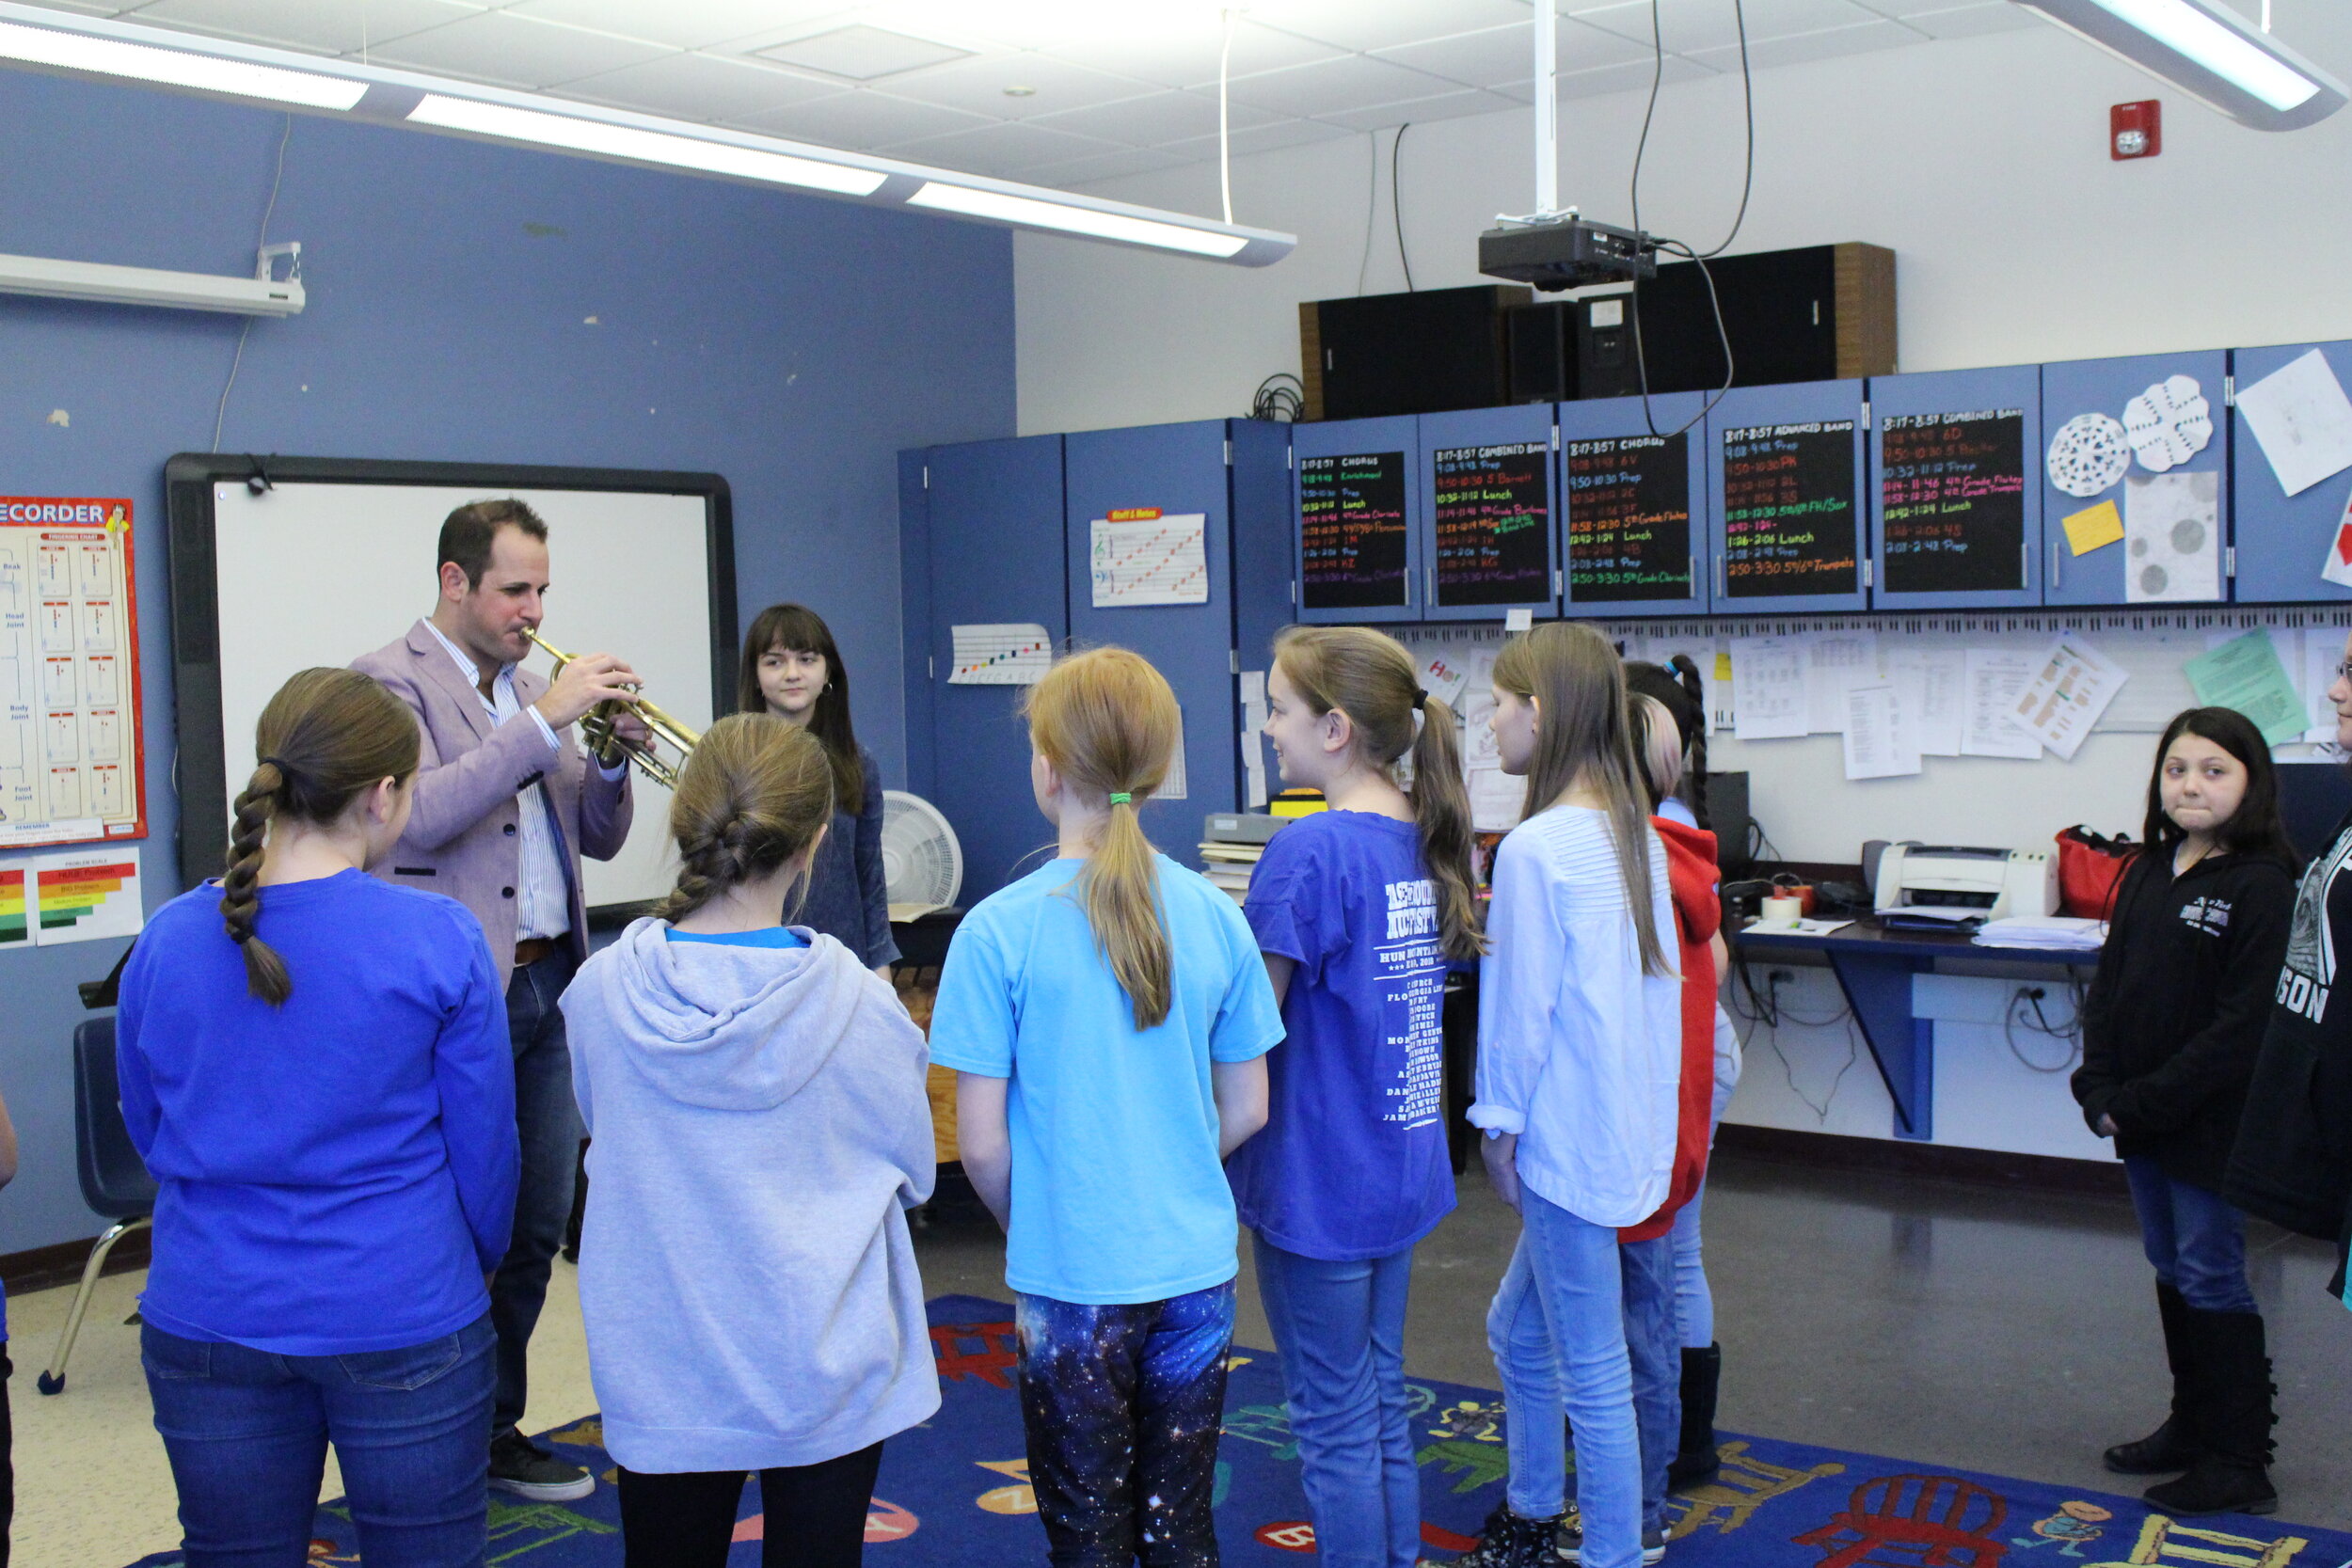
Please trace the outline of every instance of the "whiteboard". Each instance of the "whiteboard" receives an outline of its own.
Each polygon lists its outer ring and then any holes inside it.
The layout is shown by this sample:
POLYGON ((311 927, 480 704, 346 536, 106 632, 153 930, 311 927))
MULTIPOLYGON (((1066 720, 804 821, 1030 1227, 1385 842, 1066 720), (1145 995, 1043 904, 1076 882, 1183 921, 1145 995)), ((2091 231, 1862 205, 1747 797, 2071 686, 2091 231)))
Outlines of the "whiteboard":
MULTIPOLYGON (((645 695, 698 733, 714 718, 714 594, 708 495, 447 484, 278 482, 257 494, 239 479, 210 485, 217 627, 218 733, 227 807, 255 765, 255 725, 268 700, 295 671, 317 665, 342 666, 405 635, 437 602, 436 549, 441 522, 455 506, 495 496, 524 499, 548 524, 550 565, 543 633, 569 655, 612 652, 644 676, 645 695)), ((635 815, 628 841, 613 862, 584 862, 584 894, 591 908, 658 898, 674 883, 676 861, 666 832, 670 794, 639 772, 634 781, 635 815)), ((549 675, 550 660, 536 653, 525 667, 549 675)))

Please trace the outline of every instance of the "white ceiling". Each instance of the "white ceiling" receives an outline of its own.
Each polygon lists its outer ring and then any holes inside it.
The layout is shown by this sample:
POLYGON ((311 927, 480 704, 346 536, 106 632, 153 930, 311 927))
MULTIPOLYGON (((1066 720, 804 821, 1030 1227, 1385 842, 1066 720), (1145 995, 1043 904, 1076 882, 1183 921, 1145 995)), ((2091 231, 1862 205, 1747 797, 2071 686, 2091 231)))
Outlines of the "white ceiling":
MULTIPOLYGON (((56 8, 400 67, 1035 183, 1069 186, 1216 157, 1221 19, 1212 0, 35 0, 56 8)), ((1232 27, 1230 63, 1232 145, 1237 155, 1414 122, 1504 110, 1531 101, 1531 21, 1527 0, 1253 0, 1232 27)), ((2041 24, 2010 0, 1744 0, 1751 60, 1759 69, 2041 24)), ((1563 95, 1586 96, 1645 87, 1652 71, 1651 0, 1558 0, 1563 95)), ((1739 70, 1732 0, 1661 0, 1668 81, 1739 70)))

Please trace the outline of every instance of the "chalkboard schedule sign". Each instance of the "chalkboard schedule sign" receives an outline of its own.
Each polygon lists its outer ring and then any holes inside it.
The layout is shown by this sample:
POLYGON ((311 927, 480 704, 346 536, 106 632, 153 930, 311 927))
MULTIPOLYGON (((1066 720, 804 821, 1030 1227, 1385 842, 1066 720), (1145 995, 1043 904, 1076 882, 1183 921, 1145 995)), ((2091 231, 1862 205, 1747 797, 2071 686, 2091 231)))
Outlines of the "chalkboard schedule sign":
POLYGON ((1724 586, 1730 598, 1854 594, 1860 590, 1852 420, 1842 420, 1727 429, 1723 433, 1722 473, 1724 529, 1724 586))
POLYGON ((1391 608, 1407 605, 1407 559, 1406 453, 1394 451, 1349 455, 1305 457, 1298 459, 1302 609, 1312 610, 1391 608))
POLYGON ((1669 436, 1639 436, 1567 442, 1563 451, 1568 537, 1568 587, 1570 601, 1682 600, 1692 597, 1692 550, 1688 434, 1678 432, 1669 436))
POLYGON ((1510 605, 1549 600, 1552 595, 1549 535, 1551 514, 1549 441, 1532 441, 1442 449, 1433 451, 1436 602, 1445 605, 1510 605))
POLYGON ((1887 416, 1882 420, 1880 501, 1887 593, 2019 591, 2026 586, 2024 560, 2026 461, 2025 410, 2004 409, 1887 416))

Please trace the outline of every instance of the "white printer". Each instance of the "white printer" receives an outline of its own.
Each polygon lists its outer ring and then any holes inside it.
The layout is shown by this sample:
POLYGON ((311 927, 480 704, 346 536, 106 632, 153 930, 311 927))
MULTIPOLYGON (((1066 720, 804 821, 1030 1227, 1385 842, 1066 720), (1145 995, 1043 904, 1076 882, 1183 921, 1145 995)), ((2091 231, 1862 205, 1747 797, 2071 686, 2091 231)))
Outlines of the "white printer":
POLYGON ((2048 916, 2059 908, 2056 857, 2048 851, 1936 846, 1906 842, 1887 846, 1878 863, 1873 906, 1883 925, 1969 929, 1984 921, 2021 916, 2048 916))

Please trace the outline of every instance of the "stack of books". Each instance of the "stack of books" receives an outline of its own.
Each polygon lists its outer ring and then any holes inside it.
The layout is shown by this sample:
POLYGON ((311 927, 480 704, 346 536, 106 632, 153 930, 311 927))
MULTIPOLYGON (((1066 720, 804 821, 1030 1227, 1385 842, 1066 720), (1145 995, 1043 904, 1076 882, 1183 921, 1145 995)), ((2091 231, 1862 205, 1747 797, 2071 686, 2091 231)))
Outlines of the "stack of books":
POLYGON ((1203 839, 1199 847, 1205 878, 1225 892, 1238 903, 1245 902, 1253 869, 1273 833, 1283 826, 1289 818, 1256 813, 1211 813, 1206 817, 1203 839))

